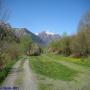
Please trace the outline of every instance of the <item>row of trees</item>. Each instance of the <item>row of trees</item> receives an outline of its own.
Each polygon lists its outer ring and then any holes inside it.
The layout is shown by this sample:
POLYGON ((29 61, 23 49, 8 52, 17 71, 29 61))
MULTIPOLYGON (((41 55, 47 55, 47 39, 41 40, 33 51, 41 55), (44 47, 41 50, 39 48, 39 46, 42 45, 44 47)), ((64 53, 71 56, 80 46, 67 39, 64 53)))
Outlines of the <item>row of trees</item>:
POLYGON ((87 12, 82 18, 79 24, 78 30, 76 34, 75 35, 69 36, 65 33, 64 34, 60 39, 61 40, 55 41, 54 41, 50 44, 49 49, 49 51, 51 51, 55 53, 60 53, 66 55, 71 55, 77 57, 83 56, 87 56, 90 55, 90 12, 87 12))
POLYGON ((5 23, 6 22, 1 22, 0 25, 0 68, 1 68, 6 65, 6 63, 11 61, 14 60, 20 56, 25 54, 30 55, 40 55, 41 51, 41 49, 39 45, 35 43, 33 43, 32 38, 30 35, 26 35, 21 38, 17 37, 14 30, 13 29, 10 25, 5 23))
POLYGON ((9 26, 7 25, 3 22, 4 23, 0 22, 0 66, 1 68, 6 65, 6 63, 10 61, 12 59, 13 59, 17 58, 19 53, 18 52, 18 46, 19 40, 14 34, 11 27, 7 27, 9 26))
POLYGON ((17 61, 18 57, 19 57, 25 54, 30 55, 39 55, 41 52, 41 50, 37 44, 33 44, 32 41, 32 39, 30 35, 26 35, 21 38, 18 37, 15 32, 13 28, 8 24, 7 24, 6 20, 8 19, 7 16, 8 18, 7 12, 3 6, 2 4, 3 0, 0 0, 0 83, 3 81, 8 74, 10 70, 10 69, 15 62, 17 61))
POLYGON ((24 54, 25 50, 29 47, 32 41, 30 36, 23 37, 22 39, 18 38, 15 34, 13 28, 8 24, 7 23, 8 17, 9 19, 8 14, 9 16, 8 11, 4 5, 3 0, 0 0, 0 69, 5 67, 6 65, 7 64, 11 62, 13 61, 11 60, 14 60, 19 56, 23 54, 24 54))

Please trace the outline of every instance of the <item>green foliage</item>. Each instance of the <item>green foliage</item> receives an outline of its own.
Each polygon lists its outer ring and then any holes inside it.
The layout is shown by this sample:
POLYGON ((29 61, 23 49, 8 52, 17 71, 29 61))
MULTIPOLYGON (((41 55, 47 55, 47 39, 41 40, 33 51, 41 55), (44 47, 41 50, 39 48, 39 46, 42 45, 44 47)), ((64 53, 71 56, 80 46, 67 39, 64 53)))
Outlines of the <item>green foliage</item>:
POLYGON ((81 55, 82 56, 88 56, 90 53, 90 12, 88 13, 84 14, 86 15, 81 19, 79 26, 78 31, 73 40, 71 44, 72 48, 72 53, 77 53, 81 55))
POLYGON ((70 55, 74 57, 80 57, 89 56, 90 54, 90 12, 86 13, 84 17, 81 19, 78 30, 76 34, 72 36, 67 36, 67 35, 65 32, 63 35, 60 39, 60 40, 53 42, 50 44, 50 51, 54 52, 58 52, 60 54, 66 55, 70 55))
POLYGON ((27 53, 27 55, 33 56, 37 56, 41 54, 42 53, 42 49, 41 48, 38 44, 34 43, 32 43, 27 53))
POLYGON ((72 80, 77 73, 77 72, 63 65, 52 60, 48 60, 50 59, 46 60, 48 59, 44 56, 39 56, 37 57, 32 57, 30 58, 30 62, 32 69, 34 69, 36 73, 47 76, 48 77, 55 79, 64 80, 72 80))
POLYGON ((63 54, 66 55, 70 55, 70 44, 71 38, 69 36, 65 36, 64 34, 64 36, 60 38, 61 39, 57 41, 53 41, 50 45, 51 51, 56 52, 54 51, 59 51, 57 53, 63 54))
POLYGON ((32 41, 31 36, 27 35, 29 36, 25 36, 21 38, 20 43, 20 47, 19 45, 20 50, 24 53, 25 52, 29 49, 30 49, 32 41))
POLYGON ((5 23, 0 23, 0 83, 3 81, 8 74, 10 70, 10 69, 15 62, 16 62, 15 59, 17 59, 20 54, 19 53, 19 46, 18 48, 19 43, 16 41, 20 41, 19 40, 15 35, 11 27, 7 26, 9 25, 5 23))
POLYGON ((15 62, 16 62, 15 59, 16 59, 23 53, 24 53, 25 50, 29 49, 31 42, 31 37, 29 36, 24 37, 21 39, 21 43, 20 41, 19 43, 20 39, 16 37, 14 32, 12 28, 10 27, 5 23, 0 23, 0 83, 3 81, 8 74, 10 70, 10 69, 15 62))
POLYGON ((60 41, 58 39, 57 41, 53 41, 50 43, 50 47, 51 49, 60 50, 60 41))
POLYGON ((47 84, 46 85, 44 84, 40 84, 39 86, 39 90, 52 90, 53 87, 47 84))
POLYGON ((16 61, 14 60, 10 62, 8 62, 8 63, 4 68, 0 69, 0 82, 1 84, 4 79, 5 79, 9 72, 11 68, 16 61))

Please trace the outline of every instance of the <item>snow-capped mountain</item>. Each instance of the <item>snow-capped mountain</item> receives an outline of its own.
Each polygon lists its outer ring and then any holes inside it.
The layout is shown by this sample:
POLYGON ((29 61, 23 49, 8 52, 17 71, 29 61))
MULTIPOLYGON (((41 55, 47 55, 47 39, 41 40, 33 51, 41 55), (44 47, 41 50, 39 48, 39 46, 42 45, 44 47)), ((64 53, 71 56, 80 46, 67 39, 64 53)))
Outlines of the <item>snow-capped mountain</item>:
POLYGON ((39 44, 39 45, 43 45, 44 46, 48 45, 51 41, 56 40, 60 38, 60 35, 56 34, 51 32, 45 31, 38 33, 33 34, 35 33, 33 33, 29 30, 25 28, 14 28, 15 35, 19 38, 21 38, 27 35, 30 35, 32 39, 32 41, 39 44))
MULTIPOLYGON (((44 33, 48 35, 54 35, 56 34, 48 31, 44 31, 42 32, 41 33, 44 33)), ((34 34, 39 35, 40 33, 36 33, 34 34)))
POLYGON ((35 34, 40 37, 46 44, 47 46, 51 41, 56 40, 60 38, 60 35, 50 32, 46 31, 41 31, 43 32, 37 33, 35 34))

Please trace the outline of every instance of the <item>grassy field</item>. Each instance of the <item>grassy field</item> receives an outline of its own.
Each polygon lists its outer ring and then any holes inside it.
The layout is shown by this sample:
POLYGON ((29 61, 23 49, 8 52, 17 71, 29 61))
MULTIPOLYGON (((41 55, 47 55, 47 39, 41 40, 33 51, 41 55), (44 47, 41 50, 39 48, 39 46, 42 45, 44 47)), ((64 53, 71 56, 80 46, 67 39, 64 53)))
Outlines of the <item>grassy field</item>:
POLYGON ((72 80, 77 73, 77 72, 63 65, 53 61, 47 59, 43 56, 39 56, 37 57, 32 57, 32 59, 30 61, 32 68, 34 69, 36 73, 47 76, 48 77, 59 80, 72 80))
POLYGON ((76 59, 78 58, 66 57, 59 55, 48 54, 47 56, 54 58, 53 59, 58 61, 63 60, 65 61, 74 63, 80 65, 88 67, 90 67, 90 57, 86 58, 80 58, 76 59))
POLYGON ((39 88, 38 90, 90 90, 90 76, 89 78, 90 74, 90 64, 88 60, 81 61, 80 59, 71 58, 69 57, 65 57, 57 55, 49 55, 48 53, 48 55, 34 56, 30 57, 30 65, 32 69, 36 75, 38 80, 39 88))

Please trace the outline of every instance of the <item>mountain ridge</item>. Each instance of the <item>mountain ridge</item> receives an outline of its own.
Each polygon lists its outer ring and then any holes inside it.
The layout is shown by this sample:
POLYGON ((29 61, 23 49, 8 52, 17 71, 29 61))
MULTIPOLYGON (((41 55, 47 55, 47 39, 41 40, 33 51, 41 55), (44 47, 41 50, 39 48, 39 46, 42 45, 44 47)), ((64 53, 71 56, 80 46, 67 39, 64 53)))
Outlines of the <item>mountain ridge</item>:
POLYGON ((21 38, 27 35, 30 35, 32 39, 33 42, 39 44, 40 45, 44 45, 44 43, 42 39, 33 33, 29 30, 25 28, 14 28, 15 35, 19 38, 21 38))
POLYGON ((47 31, 43 31, 37 34, 37 36, 39 36, 45 43, 47 45, 51 42, 55 40, 60 39, 60 35, 58 34, 56 34, 52 32, 47 31))
POLYGON ((27 35, 30 35, 32 39, 33 42, 38 44, 44 46, 48 45, 51 41, 56 40, 60 38, 60 35, 50 32, 46 31, 43 31, 39 33, 36 33, 36 34, 25 28, 14 28, 15 35, 19 38, 21 38, 27 35))

